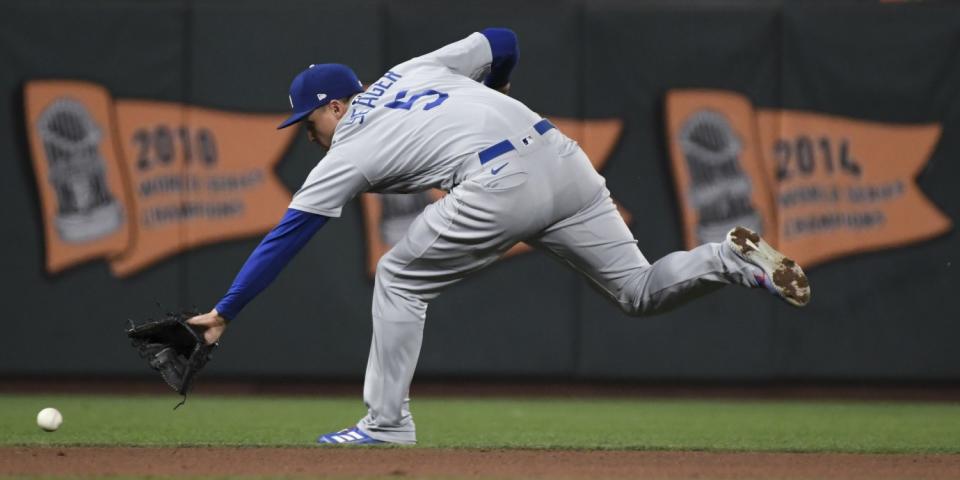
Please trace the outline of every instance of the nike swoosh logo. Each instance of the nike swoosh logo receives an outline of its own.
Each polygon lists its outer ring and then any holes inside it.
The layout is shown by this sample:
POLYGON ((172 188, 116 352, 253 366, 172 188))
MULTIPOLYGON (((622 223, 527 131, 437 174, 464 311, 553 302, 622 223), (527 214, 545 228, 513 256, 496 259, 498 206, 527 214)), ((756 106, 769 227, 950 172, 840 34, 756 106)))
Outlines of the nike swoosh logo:
POLYGON ((503 168, 509 164, 509 162, 507 162, 499 167, 491 169, 491 174, 494 175, 499 174, 497 173, 503 169, 503 168))

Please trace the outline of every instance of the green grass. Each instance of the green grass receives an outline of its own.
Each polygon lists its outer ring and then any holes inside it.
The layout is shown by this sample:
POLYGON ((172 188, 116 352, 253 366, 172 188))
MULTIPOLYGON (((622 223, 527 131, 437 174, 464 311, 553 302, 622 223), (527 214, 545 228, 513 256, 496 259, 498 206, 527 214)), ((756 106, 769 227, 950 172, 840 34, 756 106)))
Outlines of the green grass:
MULTIPOLYGON (((419 447, 446 448, 525 448, 840 452, 907 453, 960 453, 960 404, 917 403, 592 399, 468 399, 420 398, 412 403, 418 427, 419 447)), ((58 396, 0 395, 0 445, 263 446, 311 446, 316 435, 351 425, 364 413, 360 399, 344 398, 193 396, 180 410, 172 410, 177 396, 58 396), (59 432, 45 433, 34 424, 37 411, 51 405, 62 411, 65 421, 59 432)))

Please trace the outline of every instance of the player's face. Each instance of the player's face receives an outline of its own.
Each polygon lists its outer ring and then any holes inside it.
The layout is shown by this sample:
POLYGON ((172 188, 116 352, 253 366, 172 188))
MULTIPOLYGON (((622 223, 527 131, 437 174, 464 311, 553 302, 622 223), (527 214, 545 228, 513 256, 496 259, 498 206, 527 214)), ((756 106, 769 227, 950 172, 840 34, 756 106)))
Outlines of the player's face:
POLYGON ((304 121, 309 140, 326 148, 330 148, 333 134, 339 121, 347 111, 346 106, 338 100, 334 100, 328 104, 313 111, 304 121))

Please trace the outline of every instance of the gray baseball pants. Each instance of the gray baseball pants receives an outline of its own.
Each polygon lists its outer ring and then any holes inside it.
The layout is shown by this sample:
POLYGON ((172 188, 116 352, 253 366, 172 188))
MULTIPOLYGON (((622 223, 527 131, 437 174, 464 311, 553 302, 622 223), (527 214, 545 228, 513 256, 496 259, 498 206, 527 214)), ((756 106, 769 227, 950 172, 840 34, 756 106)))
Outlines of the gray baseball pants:
POLYGON ((409 390, 419 356, 428 303, 445 288, 492 263, 517 242, 524 241, 553 254, 589 278, 628 314, 641 315, 665 311, 726 284, 756 285, 753 267, 740 259, 723 243, 709 243, 688 251, 674 252, 651 264, 645 259, 612 201, 604 182, 577 144, 555 129, 540 135, 531 129, 511 140, 517 150, 502 155, 481 166, 476 154, 464 164, 469 168, 464 181, 452 189, 449 195, 428 206, 410 227, 405 237, 380 260, 376 273, 372 310, 373 335, 364 384, 364 400, 369 412, 357 426, 373 438, 394 443, 416 443, 415 425, 409 409, 409 390))

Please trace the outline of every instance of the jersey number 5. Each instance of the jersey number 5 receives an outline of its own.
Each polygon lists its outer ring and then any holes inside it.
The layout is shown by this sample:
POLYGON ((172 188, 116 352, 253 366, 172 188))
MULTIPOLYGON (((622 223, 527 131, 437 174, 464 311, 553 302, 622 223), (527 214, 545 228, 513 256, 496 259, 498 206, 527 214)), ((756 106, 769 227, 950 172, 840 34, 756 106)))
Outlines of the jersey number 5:
POLYGON ((427 89, 416 93, 404 100, 408 94, 407 90, 400 91, 397 95, 394 100, 384 105, 385 108, 411 110, 416 101, 423 97, 437 96, 436 99, 424 105, 423 110, 429 110, 442 104, 449 96, 448 94, 431 89, 427 89))

